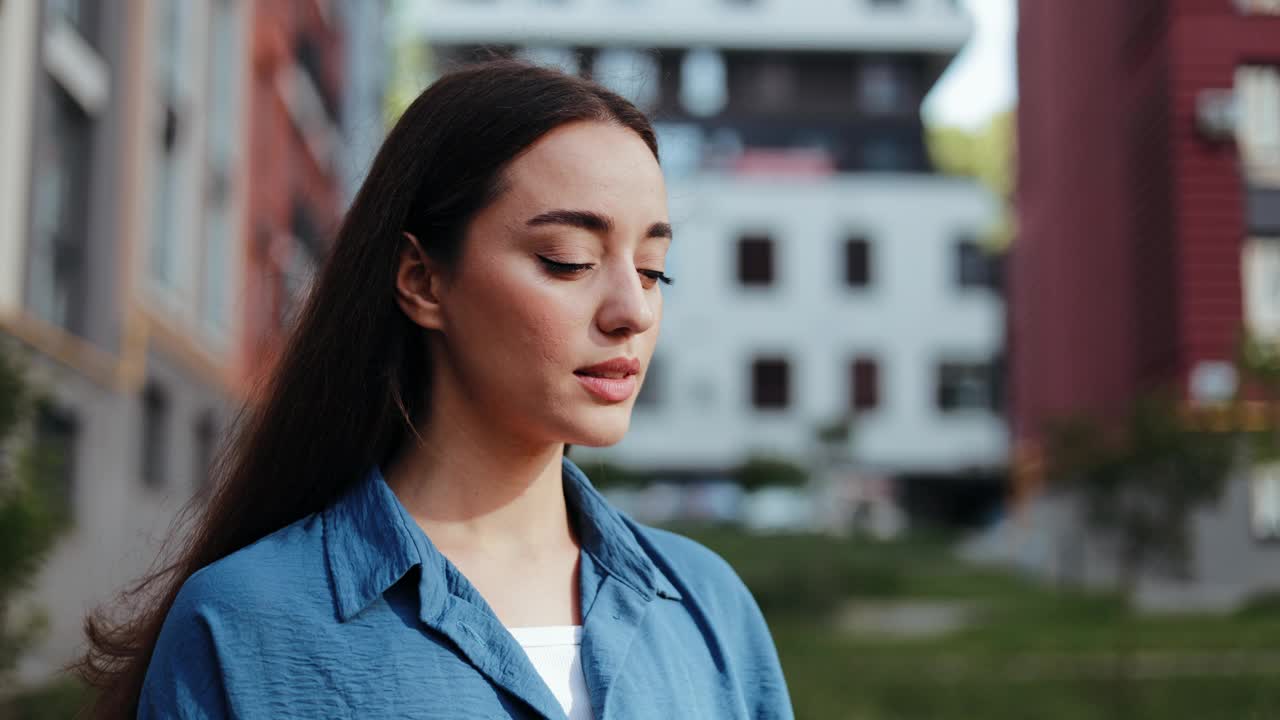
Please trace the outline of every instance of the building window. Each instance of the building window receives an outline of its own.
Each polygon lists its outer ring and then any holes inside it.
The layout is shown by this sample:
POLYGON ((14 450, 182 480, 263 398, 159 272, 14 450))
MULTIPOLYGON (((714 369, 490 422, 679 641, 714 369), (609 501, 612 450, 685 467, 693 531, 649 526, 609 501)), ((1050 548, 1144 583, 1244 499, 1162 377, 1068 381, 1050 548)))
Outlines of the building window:
POLYGON ((888 136, 869 134, 861 145, 861 160, 863 168, 870 171, 893 172, 901 172, 913 169, 913 157, 911 151, 899 138, 888 136))
MULTIPOLYGON (((1275 187, 1255 186, 1246 188, 1246 215, 1247 231, 1251 234, 1280 240, 1280 162, 1278 161, 1275 187)), ((1277 100, 1277 122, 1280 123, 1280 98, 1277 100)))
POLYGON ((1234 82, 1238 117, 1237 142, 1245 172, 1253 184, 1280 186, 1280 66, 1246 65, 1236 68, 1234 82))
POLYGON ((1235 3, 1240 12, 1247 14, 1280 14, 1280 0, 1235 0, 1235 3))
POLYGON ((875 115, 891 114, 905 111, 910 108, 910 77, 905 67, 893 61, 885 59, 869 59, 858 65, 857 86, 858 105, 862 112, 875 115))
POLYGON ((213 411, 206 411, 199 416, 193 427, 194 467, 194 476, 197 488, 203 489, 209 485, 212 475, 218 436, 217 423, 213 411))
POLYGON ((1251 528, 1254 538, 1260 540, 1280 540, 1280 463, 1274 462, 1256 466, 1252 469, 1250 481, 1251 528))
POLYGON ((789 404, 789 363, 783 358, 770 357, 756 359, 752 366, 752 405, 758 409, 785 409, 789 404))
POLYGON ((93 122, 83 106, 56 82, 50 79, 45 126, 48 132, 37 144, 32 193, 30 281, 27 285, 30 306, 35 314, 50 323, 74 333, 84 333, 85 298, 87 263, 87 216, 91 168, 93 122))
POLYGON ((774 243, 771 237, 764 235, 748 235, 740 238, 738 244, 738 275, 740 283, 745 286, 771 286, 774 282, 774 243))
POLYGON ((141 460, 142 480, 147 487, 158 488, 164 486, 168 446, 169 399, 166 392, 155 384, 148 384, 143 392, 142 455, 141 460))
POLYGON ((996 363, 988 362, 943 362, 938 365, 937 388, 937 407, 944 412, 964 410, 998 410, 1000 405, 1001 377, 996 363))
POLYGON ((305 303, 325 252, 322 230, 313 212, 305 202, 296 199, 293 209, 290 228, 292 240, 288 256, 281 270, 279 294, 281 301, 277 306, 279 313, 276 321, 281 328, 291 328, 305 303))
POLYGON ((869 287, 872 281, 870 241, 866 237, 856 236, 847 240, 845 244, 845 282, 848 287, 864 288, 869 287))
POLYGON ((236 237, 232 203, 237 175, 239 114, 240 103, 238 79, 239 75, 240 37, 237 30, 237 9, 229 3, 217 2, 211 8, 207 70, 209 91, 204 198, 205 208, 204 235, 201 261, 200 315, 207 331, 217 339, 225 339, 229 328, 232 255, 236 237))
POLYGON ((163 108, 156 155, 155 176, 155 199, 154 234, 151 247, 150 264, 153 277, 165 286, 172 286, 176 283, 177 267, 177 234, 174 230, 174 206, 179 178, 177 146, 182 129, 182 124, 177 110, 171 102, 166 102, 163 108))
POLYGON ((955 280, 958 288, 983 288, 998 289, 1000 285, 998 260, 995 256, 982 248, 972 236, 963 236, 955 245, 955 280))
POLYGON ((60 511, 71 517, 73 510, 76 470, 76 451, 78 431, 78 423, 71 413, 42 401, 37 408, 35 416, 34 434, 35 448, 38 460, 41 464, 41 479, 46 479, 52 484, 48 489, 52 498, 58 505, 60 511))
POLYGON ((1280 238, 1251 238, 1244 243, 1242 255, 1244 302, 1244 315, 1249 332, 1260 338, 1271 340, 1280 340, 1280 238))
POLYGON ((697 117, 707 117, 715 115, 724 108, 728 100, 727 70, 723 56, 713 49, 700 48, 687 51, 681 61, 679 98, 682 105, 687 112, 697 117))
POLYGON ((876 359, 863 356, 855 359, 850 366, 850 407, 856 411, 865 411, 875 409, 879 404, 879 378, 878 363, 876 359))
POLYGON ((325 72, 322 48, 312 35, 304 33, 297 38, 294 49, 295 60, 298 66, 308 78, 319 95, 328 121, 336 126, 341 124, 341 105, 339 96, 325 72))
POLYGON ((149 261, 151 275, 160 286, 177 289, 182 280, 180 273, 187 256, 182 252, 198 234, 183 232, 179 225, 189 214, 187 197, 182 190, 191 186, 184 171, 190 164, 187 154, 189 136, 184 109, 188 107, 187 99, 193 95, 189 35, 191 15, 187 3, 159 3, 160 16, 157 20, 155 79, 158 103, 154 138, 155 142, 153 161, 153 211, 149 261))
POLYGON ((986 272, 983 251, 972 238, 963 238, 955 244, 956 258, 956 281, 959 287, 964 288, 981 287, 986 284, 986 272))
POLYGON ((785 59, 765 58, 751 66, 752 75, 750 85, 750 105, 754 110, 770 111, 787 110, 793 101, 793 91, 796 85, 792 64, 785 59))
POLYGON ((207 194, 209 204, 206 209, 200 301, 202 319, 206 328, 219 338, 226 336, 230 323, 230 265, 235 241, 230 208, 224 200, 217 199, 227 194, 226 186, 231 182, 226 174, 211 170, 209 178, 210 190, 207 194))
POLYGON ((603 49, 597 54, 592 67, 592 79, 602 84, 626 98, 646 112, 654 109, 659 97, 660 85, 660 73, 657 59, 654 53, 622 48, 603 49))
POLYGON ((675 123, 655 122, 654 127, 660 150, 662 170, 667 181, 689 177, 698 171, 702 165, 705 143, 702 127, 693 123, 675 123))
POLYGON ((661 390, 663 363, 657 356, 653 356, 646 369, 644 381, 636 398, 635 407, 653 408, 658 405, 661 399, 661 390))

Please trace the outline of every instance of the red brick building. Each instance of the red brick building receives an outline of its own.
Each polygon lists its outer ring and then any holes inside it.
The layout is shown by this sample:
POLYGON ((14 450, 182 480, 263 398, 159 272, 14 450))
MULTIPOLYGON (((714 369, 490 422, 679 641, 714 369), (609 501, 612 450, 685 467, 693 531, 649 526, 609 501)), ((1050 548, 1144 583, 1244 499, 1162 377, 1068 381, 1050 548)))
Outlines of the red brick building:
POLYGON ((315 0, 253 3, 249 138, 249 196, 246 231, 244 324, 240 366, 241 379, 250 382, 264 374, 280 349, 283 330, 296 308, 298 291, 306 287, 335 231, 342 205, 339 166, 343 38, 328 3, 315 0))
POLYGON ((1016 452, 1032 459, 1046 420, 1082 412, 1105 417, 1124 411, 1135 396, 1148 388, 1173 385, 1189 400, 1230 384, 1230 367, 1247 317, 1241 253, 1251 237, 1279 239, 1280 185, 1270 173, 1280 159, 1246 156, 1245 147, 1267 149, 1280 132, 1280 112, 1258 120, 1256 110, 1280 103, 1280 82, 1266 82, 1280 62, 1280 3, 1265 0, 1075 0, 1070 2, 1019 2, 1018 233, 1011 260, 1010 323, 1012 421, 1016 452), (1245 90, 1238 83, 1249 67, 1261 69, 1265 80, 1245 90), (1252 128, 1261 134, 1251 140, 1241 135, 1252 128))

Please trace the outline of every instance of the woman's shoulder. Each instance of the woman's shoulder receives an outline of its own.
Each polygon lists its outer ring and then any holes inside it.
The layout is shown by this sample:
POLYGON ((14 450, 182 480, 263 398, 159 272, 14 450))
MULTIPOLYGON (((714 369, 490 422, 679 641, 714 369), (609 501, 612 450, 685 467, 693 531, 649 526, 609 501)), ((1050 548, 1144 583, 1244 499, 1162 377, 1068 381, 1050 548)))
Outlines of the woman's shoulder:
POLYGON ((684 569, 696 571, 700 574, 707 573, 722 580, 730 576, 737 578, 736 572, 723 557, 700 542, 689 537, 670 530, 655 527, 632 521, 632 526, 640 537, 667 559, 684 569))
POLYGON ((299 610, 319 599, 329 599, 321 524, 317 513, 303 518, 209 564, 192 574, 181 587, 170 614, 207 616, 211 613, 222 614, 230 608, 239 618, 289 612, 296 616, 299 610))
POLYGON ((288 646, 307 636, 291 630, 326 612, 332 616, 330 594, 322 587, 326 583, 320 523, 310 515, 196 571, 182 585, 166 615, 149 664, 140 701, 139 717, 231 717, 225 683, 238 682, 243 691, 247 679, 266 657, 291 657, 288 646))

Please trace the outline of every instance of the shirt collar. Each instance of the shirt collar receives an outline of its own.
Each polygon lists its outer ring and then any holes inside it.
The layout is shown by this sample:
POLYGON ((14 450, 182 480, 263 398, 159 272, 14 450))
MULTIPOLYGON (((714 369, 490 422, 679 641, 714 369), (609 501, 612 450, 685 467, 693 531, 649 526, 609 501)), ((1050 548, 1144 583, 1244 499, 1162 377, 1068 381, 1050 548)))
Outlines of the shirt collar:
POLYGON ((654 562, 636 537, 635 525, 610 505, 592 485, 584 472, 565 456, 562 466, 566 499, 571 519, 576 522, 580 544, 610 574, 650 601, 655 595, 679 600, 680 595, 672 583, 654 562))
MULTIPOLYGON (((339 620, 345 622, 364 609, 416 567, 421 569, 420 592, 423 617, 437 617, 447 605, 447 597, 452 591, 451 565, 433 545, 390 488, 377 465, 357 484, 322 512, 324 547, 339 620)), ((603 498, 576 464, 566 457, 562 461, 562 476, 570 517, 576 524, 581 544, 602 569, 649 601, 655 596, 679 598, 679 593, 638 542, 632 525, 603 498)))

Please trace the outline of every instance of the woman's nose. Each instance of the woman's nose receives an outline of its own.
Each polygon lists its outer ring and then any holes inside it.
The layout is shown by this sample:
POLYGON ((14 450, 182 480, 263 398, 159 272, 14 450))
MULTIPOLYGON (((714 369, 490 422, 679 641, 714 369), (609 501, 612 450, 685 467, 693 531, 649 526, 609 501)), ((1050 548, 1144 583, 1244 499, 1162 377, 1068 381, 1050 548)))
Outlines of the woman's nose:
POLYGON ((619 263, 617 269, 609 272, 605 279, 604 296, 597 314, 597 324, 605 334, 636 334, 644 332, 652 326, 656 316, 653 293, 643 287, 640 274, 628 263, 619 263))

